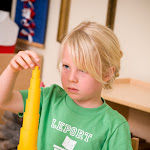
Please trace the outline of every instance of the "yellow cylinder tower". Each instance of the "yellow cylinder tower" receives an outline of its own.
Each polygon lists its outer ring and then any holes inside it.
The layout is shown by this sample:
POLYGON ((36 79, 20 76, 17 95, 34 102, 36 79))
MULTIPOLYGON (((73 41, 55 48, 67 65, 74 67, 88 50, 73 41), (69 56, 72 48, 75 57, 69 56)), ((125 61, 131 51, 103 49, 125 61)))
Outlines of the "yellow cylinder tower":
POLYGON ((41 93, 40 86, 40 71, 38 66, 36 66, 34 70, 32 72, 32 77, 30 81, 30 86, 28 92, 28 98, 26 101, 26 106, 23 118, 23 122, 22 127, 20 131, 20 137, 19 144, 17 149, 20 150, 37 150, 37 140, 38 134, 39 116, 40 98, 40 91, 41 93))

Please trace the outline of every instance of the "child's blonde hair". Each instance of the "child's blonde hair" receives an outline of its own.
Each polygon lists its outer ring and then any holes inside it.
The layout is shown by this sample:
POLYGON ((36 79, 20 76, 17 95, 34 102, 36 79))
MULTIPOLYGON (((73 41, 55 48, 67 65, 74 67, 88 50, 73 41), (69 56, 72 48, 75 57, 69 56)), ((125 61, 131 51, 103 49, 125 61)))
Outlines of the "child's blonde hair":
POLYGON ((104 88, 107 89, 111 89, 111 85, 114 79, 119 76, 120 64, 120 59, 122 56, 122 51, 120 50, 120 46, 117 38, 113 32, 107 27, 99 24, 95 22, 91 22, 87 21, 89 22, 83 22, 80 24, 69 33, 66 35, 61 44, 61 48, 60 53, 58 59, 58 69, 62 59, 62 55, 64 47, 67 46, 67 47, 72 58, 74 62, 78 69, 86 71, 98 81, 102 83, 104 88), (115 71, 113 76, 107 83, 103 80, 106 75, 108 74, 108 70, 110 67, 114 67, 115 71))

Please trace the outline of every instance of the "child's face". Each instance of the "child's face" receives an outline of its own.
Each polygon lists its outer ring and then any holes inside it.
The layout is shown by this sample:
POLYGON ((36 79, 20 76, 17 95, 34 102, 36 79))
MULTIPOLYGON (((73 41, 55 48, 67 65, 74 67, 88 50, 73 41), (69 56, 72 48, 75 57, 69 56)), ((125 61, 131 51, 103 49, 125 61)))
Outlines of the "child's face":
MULTIPOLYGON (((73 61, 68 51, 67 46, 66 46, 63 51, 62 62, 62 66, 61 77, 62 85, 64 89, 71 99, 73 99, 75 103, 79 104, 80 103, 84 104, 85 103, 86 103, 85 107, 89 107, 89 108, 93 106, 96 107, 96 105, 92 105, 98 103, 99 103, 101 98, 101 91, 102 87, 101 83, 96 80, 90 75, 89 74, 78 69, 73 62, 73 61), (86 106, 89 104, 90 106, 86 106)), ((85 106, 83 105, 82 105, 83 107, 85 106)))

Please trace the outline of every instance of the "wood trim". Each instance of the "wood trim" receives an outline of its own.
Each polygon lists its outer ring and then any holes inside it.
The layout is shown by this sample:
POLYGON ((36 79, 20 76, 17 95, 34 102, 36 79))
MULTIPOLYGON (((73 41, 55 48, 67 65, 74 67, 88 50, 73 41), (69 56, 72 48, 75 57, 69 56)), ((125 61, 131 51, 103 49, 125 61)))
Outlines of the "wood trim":
POLYGON ((18 38, 17 40, 17 44, 19 44, 20 46, 20 44, 33 46, 36 47, 43 49, 45 47, 44 44, 42 44, 34 42, 31 43, 27 40, 22 39, 18 38))
POLYGON ((132 146, 133 150, 138 150, 139 146, 139 138, 133 137, 132 140, 132 146))
POLYGON ((107 15, 106 26, 113 30, 114 28, 115 15, 117 3, 117 0, 109 0, 108 5, 107 15))
POLYGON ((60 11, 59 24, 57 37, 57 41, 61 43, 63 39, 67 32, 68 26, 69 16, 70 8, 71 0, 61 0, 61 7, 60 11))
POLYGON ((132 108, 149 113, 150 113, 150 106, 149 102, 150 96, 150 83, 130 78, 123 78, 121 79, 116 79, 116 81, 114 83, 112 90, 102 90, 102 97, 106 100, 122 105, 132 108))

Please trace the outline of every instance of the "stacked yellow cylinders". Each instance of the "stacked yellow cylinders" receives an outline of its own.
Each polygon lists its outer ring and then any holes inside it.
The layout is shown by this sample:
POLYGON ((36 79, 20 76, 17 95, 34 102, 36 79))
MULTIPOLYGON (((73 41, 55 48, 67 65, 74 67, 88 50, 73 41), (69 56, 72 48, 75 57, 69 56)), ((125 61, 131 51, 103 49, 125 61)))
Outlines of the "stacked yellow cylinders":
POLYGON ((20 131, 20 137, 19 144, 17 149, 20 150, 37 150, 37 140, 38 134, 39 116, 40 98, 40 91, 41 93, 40 86, 40 71, 38 66, 36 66, 34 70, 32 72, 32 77, 30 83, 30 87, 28 93, 28 98, 26 101, 26 106, 23 118, 23 123, 22 127, 20 131))

